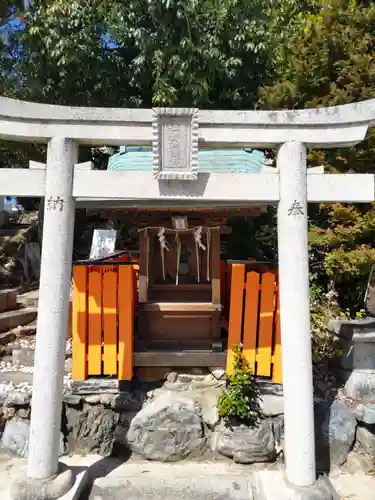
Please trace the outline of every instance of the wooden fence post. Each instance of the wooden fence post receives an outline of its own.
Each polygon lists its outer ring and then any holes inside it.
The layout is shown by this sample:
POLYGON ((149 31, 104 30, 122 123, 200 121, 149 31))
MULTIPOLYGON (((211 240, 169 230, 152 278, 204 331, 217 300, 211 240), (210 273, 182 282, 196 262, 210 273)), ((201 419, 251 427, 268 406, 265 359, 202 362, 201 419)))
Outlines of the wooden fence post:
POLYGON ((118 270, 120 266, 116 265, 109 265, 103 268, 103 351, 103 373, 109 375, 117 375, 117 318, 118 304, 117 300, 118 296, 117 290, 118 286, 118 270))
POLYGON ((226 371, 230 374, 233 370, 233 358, 232 347, 237 344, 241 344, 243 307, 244 297, 245 264, 233 264, 231 272, 231 289, 230 300, 229 319, 228 340, 227 363, 226 371))
POLYGON ((260 285, 259 281, 260 275, 256 272, 248 272, 246 279, 246 293, 244 318, 243 341, 243 353, 250 366, 253 373, 255 374, 256 370, 257 342, 258 313, 258 309, 260 285))
POLYGON ((87 276, 88 278, 87 266, 81 265, 73 266, 73 289, 72 312, 72 380, 83 381, 87 378, 87 276))
POLYGON ((134 326, 134 270, 132 265, 120 265, 119 268, 118 306, 118 315, 119 325, 118 329, 119 335, 118 350, 118 376, 119 380, 131 380, 133 375, 133 358, 134 326))

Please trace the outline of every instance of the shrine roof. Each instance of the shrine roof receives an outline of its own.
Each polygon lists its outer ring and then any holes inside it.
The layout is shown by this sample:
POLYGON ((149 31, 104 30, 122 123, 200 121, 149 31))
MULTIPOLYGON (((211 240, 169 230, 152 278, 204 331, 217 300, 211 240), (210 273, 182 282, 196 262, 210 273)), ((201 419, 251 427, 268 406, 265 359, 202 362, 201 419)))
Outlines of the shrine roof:
MULTIPOLYGON (((264 166, 265 160, 263 151, 252 149, 201 149, 198 153, 198 171, 202 173, 257 173, 261 171, 264 166)), ((107 169, 114 171, 147 171, 152 172, 152 147, 129 147, 123 146, 118 153, 110 156, 107 169)))

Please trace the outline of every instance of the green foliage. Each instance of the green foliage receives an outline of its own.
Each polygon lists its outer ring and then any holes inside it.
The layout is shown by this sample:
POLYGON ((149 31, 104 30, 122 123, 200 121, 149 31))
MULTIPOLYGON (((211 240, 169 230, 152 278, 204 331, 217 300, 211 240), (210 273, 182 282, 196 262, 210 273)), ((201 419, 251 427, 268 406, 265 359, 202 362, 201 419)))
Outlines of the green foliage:
MULTIPOLYGON (((279 48, 275 64, 276 79, 271 86, 265 85, 260 91, 259 105, 264 108, 303 108, 329 106, 355 102, 375 97, 375 2, 355 0, 313 0, 301 11, 292 17, 288 26, 288 38, 285 44, 279 48)), ((310 236, 311 264, 323 291, 335 289, 342 309, 349 308, 352 314, 362 306, 364 293, 369 271, 375 260, 374 230, 375 226, 375 206, 335 205, 323 205, 317 210, 310 206, 310 236)), ((320 151, 309 151, 309 165, 324 165, 327 172, 340 173, 351 171, 359 173, 374 173, 375 133, 372 129, 364 142, 355 147, 320 151)))
POLYGON ((333 289, 326 291, 323 287, 318 284, 317 275, 310 275, 310 294, 311 327, 312 335, 312 350, 313 362, 317 364, 324 363, 331 359, 336 358, 342 354, 339 338, 332 334, 328 329, 328 323, 331 319, 338 318, 346 320, 355 318, 358 319, 363 318, 366 310, 362 309, 355 311, 348 309, 341 309, 338 300, 338 293, 333 289))
POLYGON ((328 323, 330 319, 341 316, 340 308, 337 299, 337 293, 334 291, 325 292, 325 290, 314 282, 316 277, 312 276, 312 282, 310 288, 310 302, 311 320, 312 342, 312 355, 314 363, 323 363, 341 354, 339 339, 332 334, 328 329, 328 323))
POLYGON ((242 345, 235 345, 232 350, 233 354, 233 374, 227 374, 227 386, 220 395, 218 401, 218 406, 219 416, 224 420, 226 424, 242 423, 249 426, 255 426, 258 422, 262 415, 259 402, 260 397, 259 390, 250 368, 242 353, 242 345))
POLYGON ((278 59, 276 69, 279 76, 272 86, 262 88, 261 93, 261 103, 267 107, 310 107, 334 105, 363 100, 374 96, 374 87, 375 73, 373 47, 374 41, 373 36, 375 24, 375 6, 372 2, 368 3, 355 0, 317 0, 311 3, 310 7, 293 18, 289 26, 289 37, 284 48, 284 56, 278 59))
POLYGON ((327 277, 331 285, 339 293, 341 306, 355 310, 362 307, 368 276, 375 259, 374 233, 375 227, 375 205, 359 206, 335 204, 326 206, 322 204, 318 215, 323 221, 310 227, 309 234, 310 246, 315 262, 321 262, 320 273, 327 277))
POLYGON ((99 0, 40 0, 18 10, 24 20, 26 29, 15 34, 12 45, 20 48, 22 56, 13 61, 19 77, 18 92, 28 98, 52 103, 109 106, 140 106, 149 107, 153 104, 229 108, 252 107, 257 100, 259 86, 270 82, 274 60, 273 54, 296 2, 289 0, 159 0, 103 1, 99 0))
MULTIPOLYGON (((182 105, 206 108, 242 108, 253 107, 258 98, 259 86, 270 80, 274 63, 273 51, 286 23, 294 0, 178 0, 114 0, 42 0, 35 2, 13 0, 0 3, 0 23, 6 36, 2 42, 0 60, 0 95, 44 103, 108 107, 150 107, 154 105, 182 105), (7 23, 10 19, 22 21, 24 29, 15 29, 7 23)), ((0 152, 0 166, 13 162, 13 157, 5 146, 0 152)), ((29 149, 22 154, 21 164, 27 166, 29 149)), ((88 151, 82 161, 89 159, 92 152, 88 151)))
POLYGON ((274 262, 277 258, 277 237, 276 214, 275 207, 269 207, 257 217, 234 217, 228 220, 228 226, 231 227, 232 231, 227 240, 225 256, 226 259, 236 259, 245 260, 250 257, 254 258, 258 260, 274 262))

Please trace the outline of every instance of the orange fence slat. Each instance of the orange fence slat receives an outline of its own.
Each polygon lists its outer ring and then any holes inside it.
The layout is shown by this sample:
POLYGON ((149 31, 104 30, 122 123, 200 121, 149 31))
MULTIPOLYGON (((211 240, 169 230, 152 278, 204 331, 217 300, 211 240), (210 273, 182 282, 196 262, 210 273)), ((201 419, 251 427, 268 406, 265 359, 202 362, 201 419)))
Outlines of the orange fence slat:
POLYGON ((129 266, 119 266, 118 303, 119 335, 118 350, 118 376, 119 380, 131 380, 133 375, 133 348, 134 326, 134 277, 135 275, 133 267, 129 266))
POLYGON ((87 266, 75 266, 73 270, 73 290, 72 313, 72 380, 83 381, 87 378, 87 363, 86 359, 87 339, 87 296, 86 292, 87 284, 87 266))
POLYGON ((89 275, 88 280, 88 311, 89 315, 88 322, 88 375, 100 375, 102 371, 102 271, 100 266, 90 266, 88 271, 89 275))
POLYGON ((259 291, 259 285, 260 275, 256 272, 248 272, 246 279, 246 289, 245 310, 244 317, 243 340, 243 353, 250 366, 253 373, 255 373, 255 364, 256 360, 258 313, 259 291))
POLYGON ((134 316, 137 316, 137 308, 138 292, 138 288, 139 268, 139 264, 133 264, 133 285, 134 295, 133 299, 134 301, 133 306, 133 310, 134 316))
POLYGON ((257 376, 271 376, 272 347, 273 333, 273 315, 275 300, 275 274, 271 272, 262 273, 261 296, 258 343, 257 364, 257 376))
POLYGON ((227 281, 226 285, 227 291, 227 303, 228 317, 228 321, 229 319, 229 312, 231 292, 231 288, 232 272, 232 264, 227 264, 227 281))
POLYGON ((242 264, 233 264, 231 267, 231 288, 230 303, 229 318, 228 341, 227 366, 227 372, 232 374, 233 364, 233 360, 232 347, 236 344, 240 344, 241 342, 242 325, 243 305, 244 287, 245 271, 245 266, 242 264))
POLYGON ((280 320, 279 297, 278 292, 276 297, 275 324, 275 342, 273 358, 273 372, 272 374, 273 382, 280 384, 282 384, 282 369, 281 346, 281 337, 280 320))
POLYGON ((104 343, 103 350, 103 373, 107 375, 117 375, 117 292, 118 270, 118 266, 109 266, 103 268, 103 309, 103 339, 104 343))

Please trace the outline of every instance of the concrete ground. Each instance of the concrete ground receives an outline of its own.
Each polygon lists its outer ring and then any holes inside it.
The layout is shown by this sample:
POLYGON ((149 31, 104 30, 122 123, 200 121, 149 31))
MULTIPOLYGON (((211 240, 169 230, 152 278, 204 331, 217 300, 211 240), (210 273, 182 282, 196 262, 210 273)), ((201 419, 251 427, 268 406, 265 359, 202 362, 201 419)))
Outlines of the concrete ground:
MULTIPOLYGON (((280 476, 276 465, 267 467, 263 465, 243 466, 227 461, 211 461, 199 462, 187 461, 168 464, 133 460, 124 463, 117 459, 105 459, 96 456, 74 457, 64 457, 64 462, 72 467, 77 478, 75 489, 60 500, 143 500, 254 500, 258 498, 255 484, 261 475, 264 481, 277 483, 280 476)), ((329 477, 341 500, 375 500, 375 476, 361 472, 349 472, 342 470, 332 472, 329 477)), ((8 493, 11 482, 24 473, 26 462, 0 452, 0 500, 11 500, 8 493)), ((296 497, 280 491, 274 500, 288 500, 296 497)))

